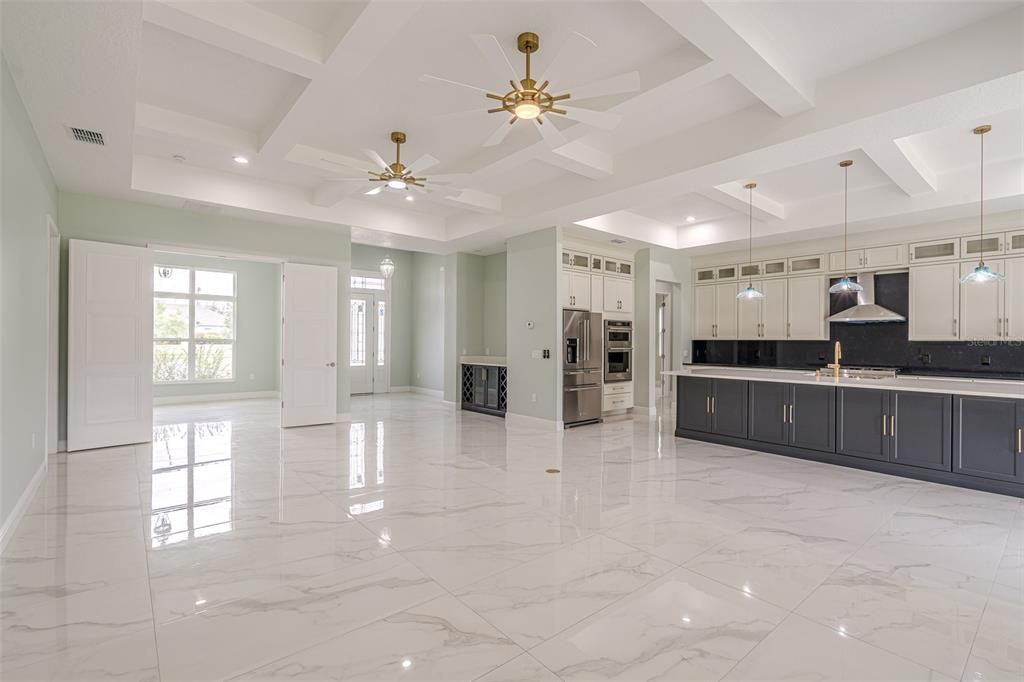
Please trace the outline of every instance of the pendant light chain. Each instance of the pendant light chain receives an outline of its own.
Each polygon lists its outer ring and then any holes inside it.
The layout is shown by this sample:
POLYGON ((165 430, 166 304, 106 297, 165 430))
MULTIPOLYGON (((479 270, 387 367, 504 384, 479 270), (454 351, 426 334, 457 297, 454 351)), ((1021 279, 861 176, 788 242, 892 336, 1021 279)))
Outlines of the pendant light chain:
MULTIPOLYGON (((749 183, 748 186, 748 263, 752 265, 752 193, 755 186, 754 183, 749 183)), ((748 280, 748 287, 752 287, 752 280, 748 280)))
POLYGON ((979 133, 980 143, 980 185, 979 208, 979 220, 980 240, 979 244, 980 250, 980 258, 979 265, 984 266, 984 233, 983 220, 984 212, 983 208, 984 196, 984 133, 979 133))
POLYGON ((844 275, 849 278, 848 259, 848 176, 849 164, 844 167, 844 275))

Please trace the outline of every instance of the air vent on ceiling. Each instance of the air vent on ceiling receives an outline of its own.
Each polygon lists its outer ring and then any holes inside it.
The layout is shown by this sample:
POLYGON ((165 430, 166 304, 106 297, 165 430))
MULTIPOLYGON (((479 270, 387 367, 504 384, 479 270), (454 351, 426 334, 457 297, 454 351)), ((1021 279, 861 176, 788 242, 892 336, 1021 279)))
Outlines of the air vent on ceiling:
POLYGON ((90 130, 78 127, 68 126, 67 129, 72 138, 76 141, 95 145, 104 146, 105 142, 102 132, 90 130))

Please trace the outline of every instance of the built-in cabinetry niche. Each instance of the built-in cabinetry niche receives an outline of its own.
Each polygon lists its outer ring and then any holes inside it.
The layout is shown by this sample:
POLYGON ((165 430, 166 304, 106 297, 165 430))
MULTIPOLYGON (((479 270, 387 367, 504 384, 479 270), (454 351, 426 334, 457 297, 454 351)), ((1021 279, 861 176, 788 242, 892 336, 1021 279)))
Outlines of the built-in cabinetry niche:
POLYGON ((561 307, 625 316, 632 314, 634 309, 634 295, 633 262, 621 258, 566 249, 562 253, 562 266, 560 287, 561 307))
POLYGON ((829 313, 828 276, 862 272, 879 272, 909 269, 908 340, 913 341, 1024 341, 1024 230, 989 235, 956 237, 905 244, 895 244, 758 262, 702 267, 694 270, 693 330, 695 340, 827 340, 830 334, 827 319, 829 313), (961 287, 959 278, 974 268, 984 249, 986 264, 1006 277, 1002 281, 961 287), (750 282, 765 295, 763 299, 735 299, 735 294, 750 282))

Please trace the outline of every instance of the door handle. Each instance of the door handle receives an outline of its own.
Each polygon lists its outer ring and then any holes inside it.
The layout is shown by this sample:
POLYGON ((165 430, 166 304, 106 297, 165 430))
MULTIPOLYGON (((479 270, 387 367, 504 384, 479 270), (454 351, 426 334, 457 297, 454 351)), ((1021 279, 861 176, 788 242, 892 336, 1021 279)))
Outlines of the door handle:
POLYGON ((787 423, 787 405, 783 403, 783 423, 787 423))
POLYGON ((792 424, 793 422, 793 406, 791 403, 789 406, 789 423, 792 424))
POLYGON ((715 412, 715 397, 711 396, 711 413, 714 414, 715 412))
POLYGON ((334 362, 330 362, 325 365, 328 367, 335 367, 336 365, 336 363, 334 362))
POLYGON ((1022 433, 1024 433, 1024 428, 1017 428, 1017 450, 1018 454, 1024 453, 1024 449, 1022 449, 1022 433))
POLYGON ((564 391, 569 392, 578 392, 590 390, 599 390, 601 386, 595 385, 591 386, 574 387, 564 388, 564 391))
POLYGON ((706 396, 706 414, 710 414, 711 411, 710 406, 710 396, 706 396))
POLYGON ((887 430, 887 422, 888 424, 887 415, 882 414, 882 418, 883 436, 887 436, 888 435, 887 430))
POLYGON ((894 414, 890 416, 890 437, 896 437, 895 422, 896 416, 894 414))

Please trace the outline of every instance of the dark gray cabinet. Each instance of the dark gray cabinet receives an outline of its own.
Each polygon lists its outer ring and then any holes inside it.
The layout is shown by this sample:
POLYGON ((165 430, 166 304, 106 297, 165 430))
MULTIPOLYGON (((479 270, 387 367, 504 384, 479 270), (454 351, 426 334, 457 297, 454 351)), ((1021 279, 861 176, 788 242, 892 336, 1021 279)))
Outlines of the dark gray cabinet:
POLYGON ((741 381, 692 377, 680 377, 677 401, 677 427, 681 429, 710 433, 741 438, 747 438, 747 420, 748 382, 741 381))
POLYGON ((893 391, 888 393, 888 410, 890 422, 889 435, 890 460, 896 463, 945 471, 951 471, 952 437, 952 396, 946 394, 893 391))
POLYGON ((505 414, 507 407, 507 368, 500 366, 462 364, 462 409, 472 411, 501 416, 505 414))
POLYGON ((835 391, 834 387, 761 382, 751 382, 749 390, 749 439, 828 452, 835 451, 835 391))
POLYGON ((1024 458, 1022 436, 1024 429, 1024 400, 990 397, 962 396, 953 396, 953 470, 964 474, 1003 481, 1024 482, 1024 458))
POLYGON ((839 388, 837 411, 838 430, 836 451, 841 454, 945 471, 951 471, 951 431, 952 397, 944 394, 849 388, 839 388))
POLYGON ((840 454, 877 460, 888 461, 888 433, 889 429, 888 416, 888 392, 883 390, 840 387, 837 394, 837 429, 836 452, 840 454))

